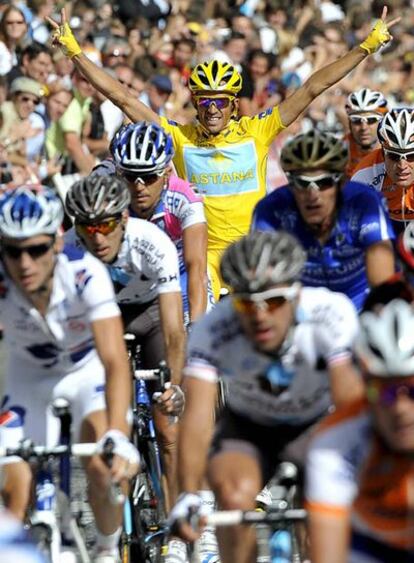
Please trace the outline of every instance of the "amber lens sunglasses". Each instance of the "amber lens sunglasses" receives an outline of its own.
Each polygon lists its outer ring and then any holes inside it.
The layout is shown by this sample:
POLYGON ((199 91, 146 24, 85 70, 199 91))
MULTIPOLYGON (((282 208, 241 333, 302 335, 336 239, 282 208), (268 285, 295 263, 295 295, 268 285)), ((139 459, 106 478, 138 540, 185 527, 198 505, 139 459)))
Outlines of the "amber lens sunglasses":
POLYGON ((82 223, 76 223, 76 230, 82 235, 90 237, 98 233, 104 235, 108 235, 113 232, 120 223, 122 219, 118 218, 112 218, 110 220, 92 224, 82 223))

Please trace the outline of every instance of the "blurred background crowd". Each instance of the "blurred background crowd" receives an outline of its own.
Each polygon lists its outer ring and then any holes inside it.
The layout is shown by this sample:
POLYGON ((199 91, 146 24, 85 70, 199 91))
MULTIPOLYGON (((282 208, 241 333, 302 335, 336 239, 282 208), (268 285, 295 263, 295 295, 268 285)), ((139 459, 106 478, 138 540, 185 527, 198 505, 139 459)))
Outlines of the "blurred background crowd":
MULTIPOLYGON (((106 156, 111 138, 124 119, 122 112, 95 90, 73 67, 73 63, 50 45, 50 29, 44 17, 57 15, 61 7, 66 6, 71 26, 85 53, 130 89, 131 96, 136 96, 158 113, 183 123, 193 120, 195 116, 186 84, 190 72, 195 63, 216 58, 232 62, 243 74, 240 109, 242 114, 251 115, 265 110, 281 101, 318 69, 361 42, 382 12, 383 0, 202 0, 81 0, 59 4, 52 0, 0 1, 0 183, 36 181, 47 183, 49 179, 76 173, 88 174, 99 159, 106 156)), ((394 41, 384 50, 364 62, 348 77, 313 103, 302 119, 278 136, 269 155, 268 186, 270 191, 286 182, 278 162, 280 149, 288 136, 317 127, 343 135, 347 133, 348 122, 344 108, 347 95, 354 90, 365 87, 380 91, 388 98, 390 108, 414 104, 414 0, 389 0, 389 16, 402 15, 400 23, 393 28, 394 41)))

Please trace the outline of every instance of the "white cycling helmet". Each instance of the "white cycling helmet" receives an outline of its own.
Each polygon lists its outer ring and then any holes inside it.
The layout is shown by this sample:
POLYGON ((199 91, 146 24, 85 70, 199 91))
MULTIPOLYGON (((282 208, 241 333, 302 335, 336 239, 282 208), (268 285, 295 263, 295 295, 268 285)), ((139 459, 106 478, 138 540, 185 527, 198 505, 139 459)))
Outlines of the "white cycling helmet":
POLYGON ((350 114, 365 112, 385 113, 387 110, 387 100, 380 91, 373 91, 368 88, 363 88, 353 92, 348 96, 345 108, 347 113, 350 114))
POLYGON ((43 234, 55 235, 59 229, 62 223, 64 213, 62 204, 60 199, 55 192, 44 186, 38 185, 24 185, 16 189, 3 193, 0 198, 0 235, 6 237, 22 239, 43 234))
POLYGON ((411 304, 400 299, 396 299, 385 305, 379 313, 367 312, 362 314, 360 320, 360 332, 356 347, 356 353, 365 372, 369 375, 388 378, 393 377, 414 376, 414 311, 411 304))
POLYGON ((401 109, 394 109, 385 114, 378 127, 378 137, 381 144, 386 148, 391 148, 404 151, 405 150, 414 150, 414 110, 407 108, 401 109))
POLYGON ((127 172, 145 175, 155 173, 161 176, 172 159, 174 155, 174 150, 172 138, 162 127, 154 123, 138 122, 121 129, 110 145, 117 169, 127 172))

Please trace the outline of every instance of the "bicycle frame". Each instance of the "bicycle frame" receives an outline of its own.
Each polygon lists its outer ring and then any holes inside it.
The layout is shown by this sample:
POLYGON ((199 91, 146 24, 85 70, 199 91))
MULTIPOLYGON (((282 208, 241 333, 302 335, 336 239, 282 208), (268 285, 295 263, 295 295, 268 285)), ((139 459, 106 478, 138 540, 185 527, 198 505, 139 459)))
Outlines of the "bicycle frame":
MULTIPOLYGON (((137 348, 134 335, 126 335, 128 349, 132 373, 134 377, 133 386, 133 428, 132 432, 143 463, 143 473, 147 474, 156 499, 151 506, 151 509, 157 508, 157 502, 162 502, 163 496, 162 484, 159 477, 162 473, 162 466, 152 413, 152 403, 147 386, 147 380, 156 380, 161 390, 168 376, 168 369, 161 367, 155 370, 136 370, 137 364, 137 348)), ((143 546, 149 545, 161 536, 165 535, 164 524, 154 526, 154 530, 147 534, 142 538, 133 537, 135 532, 134 525, 134 512, 144 505, 144 496, 147 492, 142 480, 138 477, 135 481, 130 495, 124 503, 123 544, 121 556, 124 563, 131 561, 130 554, 131 545, 136 542, 143 546)), ((143 547, 139 549, 147 549, 143 547)))
MULTIPOLYGON (((66 447, 68 451, 59 457, 59 488, 54 484, 52 468, 49 458, 41 458, 40 466, 35 472, 35 478, 36 484, 35 489, 36 497, 34 510, 30 517, 30 526, 32 531, 43 527, 46 532, 45 540, 49 547, 51 563, 59 563, 63 546, 68 545, 68 540, 72 538, 80 556, 81 563, 91 563, 88 551, 79 529, 76 517, 72 512, 70 491, 71 475, 70 446, 71 442, 71 416, 68 401, 61 399, 57 399, 52 406, 54 414, 60 421, 60 434, 59 445, 66 447), (60 513, 61 529, 56 515, 57 506, 60 513)), ((77 561, 75 554, 67 550, 66 557, 69 561, 69 553, 73 554, 73 563, 77 561)))

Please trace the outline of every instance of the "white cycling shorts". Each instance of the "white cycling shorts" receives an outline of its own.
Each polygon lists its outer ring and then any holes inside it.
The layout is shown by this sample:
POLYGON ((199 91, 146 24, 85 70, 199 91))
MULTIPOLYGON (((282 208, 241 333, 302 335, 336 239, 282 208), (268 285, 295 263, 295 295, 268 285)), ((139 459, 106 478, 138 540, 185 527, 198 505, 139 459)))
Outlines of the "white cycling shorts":
MULTIPOLYGON (((7 447, 15 447, 23 437, 31 439, 36 444, 50 447, 56 445, 59 439, 59 420, 52 415, 51 403, 58 397, 68 400, 72 417, 72 439, 77 442, 80 437, 81 422, 92 412, 105 410, 105 372, 102 364, 97 356, 93 356, 90 360, 78 370, 63 377, 49 374, 47 368, 42 371, 30 365, 30 370, 24 369, 21 362, 10 362, 8 367, 4 395, 8 397, 7 401, 0 415, 0 446, 7 447)), ((0 464, 15 462, 19 459, 10 457, 0 460, 0 464)))

